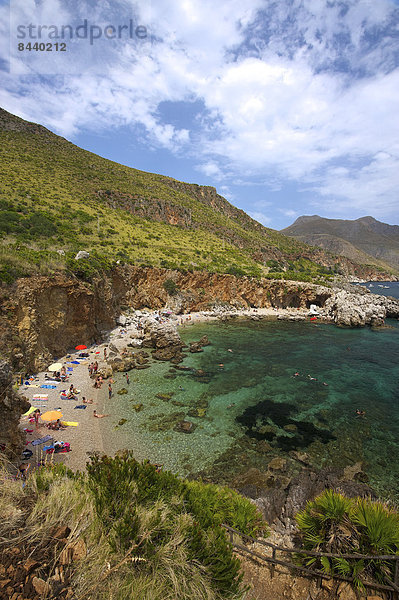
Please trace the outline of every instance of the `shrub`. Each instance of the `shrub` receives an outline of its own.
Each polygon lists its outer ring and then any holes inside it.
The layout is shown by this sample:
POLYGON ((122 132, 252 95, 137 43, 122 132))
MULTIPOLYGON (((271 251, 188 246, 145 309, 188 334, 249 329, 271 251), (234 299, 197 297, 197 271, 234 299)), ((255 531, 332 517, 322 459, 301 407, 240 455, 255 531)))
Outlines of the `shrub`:
POLYGON ((252 504, 231 490, 180 479, 169 472, 157 472, 154 466, 147 462, 139 463, 127 452, 113 459, 93 457, 88 467, 89 484, 94 496, 97 513, 105 528, 105 534, 114 551, 131 551, 133 556, 143 561, 142 571, 154 569, 154 558, 168 552, 172 543, 176 545, 176 532, 179 532, 178 548, 189 564, 197 564, 201 572, 206 576, 213 591, 223 597, 230 597, 239 592, 241 579, 239 561, 233 557, 232 550, 224 531, 220 526, 222 522, 240 527, 244 532, 253 533, 264 528, 261 518, 252 504))
POLYGON ((171 279, 167 279, 163 284, 163 286, 165 290, 168 294, 172 296, 176 295, 179 291, 179 289, 175 281, 171 279))
MULTIPOLYGON (((386 507, 383 503, 360 498, 350 499, 331 490, 327 490, 314 500, 307 503, 305 509, 296 515, 297 524, 302 535, 304 549, 343 554, 382 555, 397 554, 399 550, 399 513, 386 507)), ((301 555, 300 560, 306 564, 316 566, 326 573, 335 573, 352 577, 358 586, 362 586, 360 575, 385 584, 387 578, 392 580, 394 574, 394 561, 386 561, 378 559, 362 560, 320 557, 308 557, 301 555)))

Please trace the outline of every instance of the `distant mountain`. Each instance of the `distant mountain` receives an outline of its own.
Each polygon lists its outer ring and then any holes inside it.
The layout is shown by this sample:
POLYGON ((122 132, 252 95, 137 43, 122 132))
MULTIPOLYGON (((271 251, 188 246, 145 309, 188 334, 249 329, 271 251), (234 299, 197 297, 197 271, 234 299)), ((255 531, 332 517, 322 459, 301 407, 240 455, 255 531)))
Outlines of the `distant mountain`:
POLYGON ((355 220, 328 219, 315 215, 311 216, 301 216, 290 226, 279 232, 309 244, 320 247, 331 252, 344 256, 354 261, 364 264, 372 264, 386 269, 387 265, 399 271, 399 226, 383 223, 370 216, 366 216, 355 220))

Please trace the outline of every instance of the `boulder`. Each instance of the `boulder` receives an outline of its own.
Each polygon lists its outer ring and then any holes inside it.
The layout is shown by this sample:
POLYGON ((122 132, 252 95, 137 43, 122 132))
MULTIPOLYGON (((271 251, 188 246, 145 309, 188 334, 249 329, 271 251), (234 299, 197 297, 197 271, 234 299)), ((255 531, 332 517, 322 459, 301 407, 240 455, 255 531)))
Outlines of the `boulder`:
POLYGON ((287 462, 285 459, 278 457, 274 457, 268 464, 268 468, 271 470, 283 471, 286 470, 287 462))
POLYGON ((275 473, 274 477, 275 481, 272 488, 264 491, 261 496, 257 498, 255 503, 269 523, 279 519, 287 529, 291 528, 296 514, 305 507, 308 500, 312 500, 326 489, 333 489, 349 497, 370 497, 375 500, 376 496, 368 485, 355 481, 345 480, 344 469, 324 468, 317 472, 305 469, 297 476, 290 480, 275 473))
POLYGON ((182 349, 183 343, 177 331, 177 327, 172 322, 160 323, 154 319, 148 319, 145 324, 144 331, 144 338, 143 345, 147 345, 148 339, 151 343, 150 345, 156 349, 160 349, 172 346, 178 346, 182 349))
POLYGON ((191 433, 195 430, 196 426, 195 424, 189 421, 184 420, 179 422, 178 422, 174 428, 175 431, 180 432, 187 433, 191 433))
POLYGON ((125 372, 129 371, 135 367, 135 361, 134 357, 130 357, 129 356, 122 358, 116 357, 112 359, 109 363, 113 371, 118 372, 125 372))
POLYGON ((326 316, 330 318, 338 325, 353 327, 366 326, 364 325, 380 326, 384 324, 385 317, 399 317, 399 301, 393 298, 367 293, 357 292, 358 288, 347 288, 351 290, 344 289, 335 290, 331 297, 326 300, 324 307, 326 316))
POLYGON ((79 251, 76 255, 74 260, 87 259, 90 257, 90 253, 86 251, 79 251))

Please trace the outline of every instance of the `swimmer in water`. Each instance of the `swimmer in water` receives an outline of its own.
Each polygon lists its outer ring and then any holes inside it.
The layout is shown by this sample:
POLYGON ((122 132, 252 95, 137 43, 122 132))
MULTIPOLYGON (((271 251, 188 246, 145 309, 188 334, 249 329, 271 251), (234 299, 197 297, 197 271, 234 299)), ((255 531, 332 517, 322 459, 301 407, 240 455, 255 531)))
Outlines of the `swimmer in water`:
POLYGON ((229 352, 233 352, 233 350, 229 348, 228 351, 229 352))

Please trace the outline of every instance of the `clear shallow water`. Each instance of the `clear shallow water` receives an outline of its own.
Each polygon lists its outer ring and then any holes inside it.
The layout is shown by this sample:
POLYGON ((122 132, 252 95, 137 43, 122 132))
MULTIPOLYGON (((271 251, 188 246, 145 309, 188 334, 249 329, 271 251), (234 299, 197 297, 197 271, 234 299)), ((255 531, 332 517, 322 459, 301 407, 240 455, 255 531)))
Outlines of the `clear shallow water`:
MULTIPOLYGON (((314 466, 347 466, 362 460, 371 484, 384 494, 398 494, 399 468, 399 327, 397 321, 391 321, 386 329, 340 329, 331 325, 303 323, 237 321, 227 323, 197 324, 180 329, 186 343, 207 334, 212 344, 201 353, 188 355, 182 365, 205 371, 206 377, 196 377, 194 371, 176 371, 167 363, 153 363, 150 369, 130 372, 129 394, 112 397, 112 418, 105 420, 105 450, 110 453, 122 448, 132 449, 138 459, 147 458, 185 476, 200 473, 216 481, 229 482, 253 466, 265 470, 272 457, 292 457, 292 451, 306 452, 314 466), (173 426, 184 418, 196 424, 195 432, 188 434, 174 431, 173 426), (366 411, 365 419, 356 417, 356 408, 366 411), (158 394, 173 394, 170 399, 156 398, 158 394), (134 405, 143 404, 142 410, 135 412, 134 405), (119 426, 118 421, 123 418, 128 421, 119 426)), ((123 375, 118 375, 114 388, 115 392, 126 385, 123 375)))

